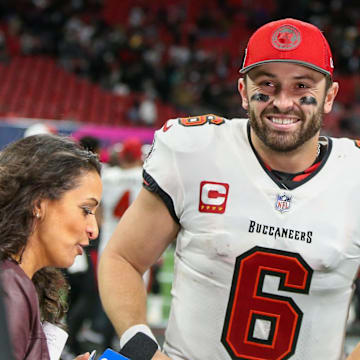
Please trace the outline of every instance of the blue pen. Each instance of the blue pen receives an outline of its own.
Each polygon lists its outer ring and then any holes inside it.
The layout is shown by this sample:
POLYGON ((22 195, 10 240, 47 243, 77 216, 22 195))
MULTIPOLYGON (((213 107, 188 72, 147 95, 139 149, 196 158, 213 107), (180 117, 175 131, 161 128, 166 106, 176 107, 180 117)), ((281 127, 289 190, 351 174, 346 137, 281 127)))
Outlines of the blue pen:
POLYGON ((93 350, 90 355, 89 360, 95 360, 96 350, 93 350))

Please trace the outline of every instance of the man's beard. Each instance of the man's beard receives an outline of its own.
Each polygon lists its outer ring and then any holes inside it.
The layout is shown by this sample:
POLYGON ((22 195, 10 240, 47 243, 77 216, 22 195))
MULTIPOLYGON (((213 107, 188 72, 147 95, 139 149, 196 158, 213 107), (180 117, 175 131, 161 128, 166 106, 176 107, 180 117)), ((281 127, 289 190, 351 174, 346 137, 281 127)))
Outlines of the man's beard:
POLYGON ((254 111, 250 108, 249 114, 250 125, 259 139, 269 148, 272 150, 280 152, 289 152, 298 148, 318 133, 322 126, 323 118, 323 114, 321 110, 324 106, 319 106, 319 108, 306 123, 304 120, 306 115, 301 111, 301 114, 296 114, 300 119, 301 124, 300 128, 294 132, 285 132, 278 130, 270 129, 263 120, 266 116, 266 114, 270 114, 274 115, 278 114, 287 115, 294 115, 294 113, 282 113, 275 109, 267 109, 263 111, 257 120, 254 111))

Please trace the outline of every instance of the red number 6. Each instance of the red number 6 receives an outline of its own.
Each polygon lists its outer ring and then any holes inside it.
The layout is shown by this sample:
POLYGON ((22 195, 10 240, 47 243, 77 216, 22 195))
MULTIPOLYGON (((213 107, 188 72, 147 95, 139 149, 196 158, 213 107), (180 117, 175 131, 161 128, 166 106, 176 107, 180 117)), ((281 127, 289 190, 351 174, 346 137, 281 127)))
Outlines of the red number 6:
POLYGON ((302 320, 303 313, 291 297, 264 292, 263 286, 266 274, 280 278, 279 290, 298 293, 308 294, 313 271, 299 254, 283 251, 259 247, 255 247, 237 258, 232 283, 229 301, 221 340, 232 359, 261 360, 284 360, 294 354, 302 320), (256 332, 258 322, 267 325, 266 337, 256 332))

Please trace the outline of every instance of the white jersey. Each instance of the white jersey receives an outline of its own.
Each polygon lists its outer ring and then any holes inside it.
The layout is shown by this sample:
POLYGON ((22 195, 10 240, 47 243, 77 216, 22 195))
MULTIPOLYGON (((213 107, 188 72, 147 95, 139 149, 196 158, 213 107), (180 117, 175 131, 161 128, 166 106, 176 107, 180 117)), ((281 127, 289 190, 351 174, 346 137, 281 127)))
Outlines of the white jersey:
POLYGON ((352 140, 328 138, 328 153, 318 169, 293 190, 288 190, 268 172, 259 161, 249 141, 247 121, 242 119, 227 120, 210 116, 169 120, 162 129, 156 132, 154 146, 144 166, 146 172, 168 196, 167 203, 173 205, 173 214, 181 226, 176 245, 172 306, 163 350, 173 359, 202 360, 255 359, 342 360, 346 321, 360 258, 360 150, 352 140))
POLYGON ((99 252, 101 254, 106 245, 113 233, 121 217, 125 211, 134 200, 142 187, 142 168, 138 167, 125 169, 115 166, 105 168, 102 173, 103 191, 102 200, 103 220, 100 239, 99 252))

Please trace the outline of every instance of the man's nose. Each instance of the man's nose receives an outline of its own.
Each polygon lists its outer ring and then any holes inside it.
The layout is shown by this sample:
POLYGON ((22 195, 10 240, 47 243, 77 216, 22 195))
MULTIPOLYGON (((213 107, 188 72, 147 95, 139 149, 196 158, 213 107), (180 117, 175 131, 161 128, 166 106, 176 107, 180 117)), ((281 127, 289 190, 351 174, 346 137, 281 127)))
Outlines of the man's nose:
POLYGON ((274 97, 273 105, 277 107, 281 112, 285 112, 293 108, 294 101, 293 99, 286 91, 282 90, 278 92, 274 97))

